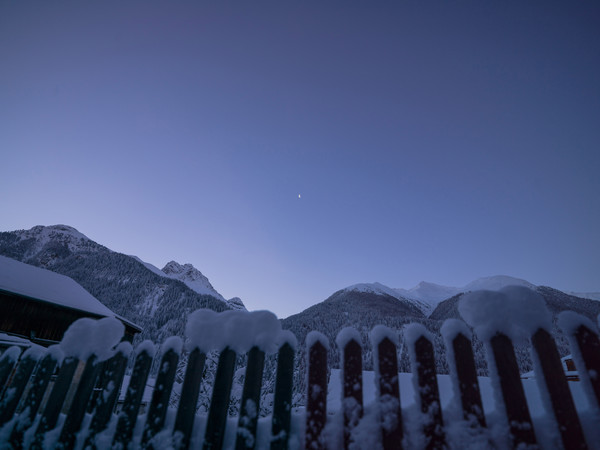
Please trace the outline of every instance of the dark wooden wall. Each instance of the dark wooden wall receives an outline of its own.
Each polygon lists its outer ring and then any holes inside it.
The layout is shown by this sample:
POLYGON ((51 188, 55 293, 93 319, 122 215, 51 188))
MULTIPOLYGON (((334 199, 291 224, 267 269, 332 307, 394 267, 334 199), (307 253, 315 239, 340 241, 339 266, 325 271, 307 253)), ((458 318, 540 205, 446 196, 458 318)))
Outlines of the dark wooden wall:
MULTIPOLYGON (((70 325, 79 318, 88 317, 95 319, 103 318, 101 316, 91 313, 65 307, 52 303, 39 300, 9 292, 0 290, 0 332, 17 335, 31 340, 40 345, 48 345, 59 342, 70 325)), ((125 323, 125 340, 132 341, 134 334, 140 331, 125 323)))

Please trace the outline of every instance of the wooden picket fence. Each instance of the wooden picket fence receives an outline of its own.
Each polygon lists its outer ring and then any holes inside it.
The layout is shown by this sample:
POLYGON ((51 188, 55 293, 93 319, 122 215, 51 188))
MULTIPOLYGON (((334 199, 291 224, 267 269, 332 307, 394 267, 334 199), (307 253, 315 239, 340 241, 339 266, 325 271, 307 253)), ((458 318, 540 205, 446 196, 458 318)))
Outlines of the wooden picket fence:
MULTIPOLYGON (((147 350, 137 351, 123 408, 116 416, 114 412, 119 389, 125 373, 129 355, 119 351, 101 365, 93 354, 87 359, 73 398, 65 417, 60 417, 63 403, 80 361, 73 356, 59 362, 52 352, 25 352, 17 362, 14 349, 8 349, 0 359, 0 425, 5 446, 23 449, 25 432, 29 434, 28 448, 45 449, 44 437, 51 429, 58 437, 54 448, 73 449, 98 379, 102 380, 102 395, 97 396, 91 420, 87 426, 84 448, 97 448, 95 437, 106 430, 111 419, 117 421, 111 448, 127 448, 132 441, 137 421, 145 416, 138 414, 143 392, 152 364, 152 357, 147 350), (57 371, 51 390, 48 382, 57 371)), ((536 435, 521 381, 512 341, 505 335, 497 332, 488 342, 497 378, 514 447, 536 446, 536 435)), ((540 360, 543 378, 565 449, 588 448, 553 337, 544 329, 539 329, 531 338, 532 345, 540 360)), ((385 450, 402 448, 406 425, 403 421, 398 378, 397 343, 386 337, 374 343, 378 387, 376 400, 381 406, 380 444, 385 450)), ((325 448, 327 444, 324 432, 327 421, 332 419, 327 410, 327 361, 328 345, 320 336, 306 349, 308 368, 306 406, 303 435, 297 440, 307 449, 325 448)), ((407 430, 423 433, 426 448, 445 448, 446 436, 436 376, 433 345, 426 333, 413 342, 413 375, 418 379, 420 408, 427 420, 422 423, 422 430, 407 430)), ((449 363, 457 379, 464 421, 475 431, 487 429, 476 372, 471 340, 469 333, 456 333, 450 342, 452 359, 449 363)), ((359 422, 364 410, 362 391, 362 343, 350 338, 342 349, 343 399, 353 401, 342 401, 344 423, 339 441, 346 449, 352 445, 352 430, 359 422)), ((204 449, 217 449, 223 446, 229 401, 237 354, 227 347, 220 353, 202 445, 204 449)), ((295 350, 288 342, 279 347, 270 444, 271 449, 287 449, 291 435, 292 385, 295 350)), ((255 448, 262 377, 265 355, 257 346, 249 350, 235 445, 236 449, 255 448)), ((165 429, 165 420, 180 355, 176 350, 170 349, 163 353, 151 401, 145 417, 140 447, 157 448, 153 438, 165 429)), ((197 399, 207 356, 196 348, 189 355, 172 433, 179 448, 188 448, 192 439, 197 399)), ((579 370, 583 382, 589 383, 592 403, 600 403, 600 343, 598 331, 582 324, 570 336, 584 365, 579 370)))

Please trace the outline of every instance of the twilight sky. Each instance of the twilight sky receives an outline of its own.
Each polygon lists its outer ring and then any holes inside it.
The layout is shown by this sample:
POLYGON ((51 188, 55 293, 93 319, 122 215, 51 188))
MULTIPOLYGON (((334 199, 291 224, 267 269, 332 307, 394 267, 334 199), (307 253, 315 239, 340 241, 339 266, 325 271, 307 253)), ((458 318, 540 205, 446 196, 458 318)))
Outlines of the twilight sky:
POLYGON ((35 225, 68 224, 112 250, 135 255, 161 268, 171 259, 196 265, 224 297, 240 296, 249 309, 272 309, 280 318, 296 313, 350 284, 378 281, 392 287, 410 288, 422 280, 460 287, 478 277, 505 274, 565 290, 600 291, 600 31, 600 2, 433 2, 299 1, 214 2, 194 1, 0 1, 0 231, 29 228, 35 225))

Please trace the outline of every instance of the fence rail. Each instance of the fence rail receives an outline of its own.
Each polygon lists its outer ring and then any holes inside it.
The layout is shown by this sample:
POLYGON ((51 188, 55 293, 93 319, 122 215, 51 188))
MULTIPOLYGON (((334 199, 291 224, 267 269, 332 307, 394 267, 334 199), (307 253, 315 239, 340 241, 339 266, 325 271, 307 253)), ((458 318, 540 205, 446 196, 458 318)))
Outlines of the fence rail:
MULTIPOLYGON (((187 448, 193 443, 207 449, 219 449, 224 445, 228 420, 227 414, 237 354, 228 346, 220 352, 209 411, 204 420, 205 427, 202 440, 195 439, 196 407, 207 355, 198 347, 190 352, 174 421, 168 422, 169 402, 181 353, 181 341, 172 338, 164 345, 151 402, 145 415, 139 415, 143 391, 151 369, 154 347, 145 342, 133 350, 128 343, 120 343, 107 360, 92 352, 64 357, 54 348, 43 350, 31 348, 21 354, 16 347, 6 350, 0 358, 0 444, 9 448, 74 448, 83 442, 83 448, 160 448, 164 447, 187 448), (123 406, 118 414, 114 412, 118 394, 132 351, 135 358, 123 406), (73 399, 62 416, 61 412, 69 388, 75 381, 77 385, 73 399), (102 387, 94 397, 96 385, 102 387)), ((371 334, 376 384, 375 417, 367 428, 372 442, 384 450, 411 447, 411 442, 419 442, 422 448, 433 449, 457 446, 448 437, 447 430, 458 422, 464 429, 461 445, 468 446, 468 440, 487 439, 491 448, 498 444, 488 431, 474 361, 470 329, 461 321, 449 320, 442 326, 457 405, 463 413, 455 417, 443 415, 435 369, 432 336, 421 324, 410 325, 404 334, 410 354, 420 420, 404 421, 399 385, 397 332, 381 326, 376 327, 371 334), (419 436, 418 440, 408 439, 406 435, 419 436)), ((330 350, 327 338, 318 332, 310 332, 306 341, 307 369, 306 406, 300 430, 292 430, 292 396, 295 347, 287 340, 279 345, 277 371, 269 439, 257 440, 257 425, 265 352, 257 344, 247 352, 247 365, 235 440, 229 444, 237 449, 253 449, 265 441, 272 450, 301 446, 307 449, 360 447, 358 433, 365 430, 366 407, 363 403, 362 343, 358 332, 345 328, 337 338, 341 358, 342 386, 341 418, 327 412, 327 355, 330 350)), ((559 447, 571 449, 598 448, 598 442, 588 442, 573 401, 555 343, 549 331, 541 327, 530 336, 537 379, 560 437, 559 447)), ((507 429, 509 446, 534 448, 539 445, 518 369, 512 341, 507 335, 497 330, 486 342, 490 375, 507 429)), ((600 404, 600 339, 594 323, 573 313, 564 313, 559 321, 572 346, 580 377, 593 408, 600 404)))

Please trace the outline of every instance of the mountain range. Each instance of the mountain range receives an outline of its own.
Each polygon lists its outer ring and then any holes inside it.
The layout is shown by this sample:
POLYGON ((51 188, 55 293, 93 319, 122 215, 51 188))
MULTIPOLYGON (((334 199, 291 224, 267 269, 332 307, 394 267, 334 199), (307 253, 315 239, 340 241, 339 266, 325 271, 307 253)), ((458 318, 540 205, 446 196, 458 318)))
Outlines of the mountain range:
POLYGON ((91 240, 74 228, 64 225, 36 226, 29 230, 20 230, 0 233, 0 255, 15 259, 25 263, 44 268, 71 277, 111 310, 142 327, 141 337, 159 342, 170 335, 183 335, 187 314, 199 308, 208 308, 219 311, 244 308, 242 301, 238 298, 226 300, 214 289, 207 278, 190 264, 181 265, 174 261, 170 262, 161 270, 135 257, 115 252, 91 240))
MULTIPOLYGON (((36 226, 29 230, 0 232, 0 254, 32 265, 45 268, 71 277, 114 312, 141 326, 144 330, 140 337, 159 342, 171 335, 182 335, 187 315, 197 308, 208 308, 218 311, 230 309, 245 309, 242 301, 237 297, 227 300, 217 291, 203 274, 191 264, 180 264, 172 260, 160 269, 135 257, 115 252, 91 240, 74 228, 64 225, 36 226)), ((460 318, 457 307, 461 294, 479 289, 496 290, 508 285, 520 285, 535 290, 543 296, 553 316, 565 309, 574 310, 595 320, 600 312, 600 302, 591 299, 600 297, 597 293, 586 294, 584 298, 548 287, 538 286, 521 279, 507 276, 494 276, 478 279, 462 287, 450 287, 423 281, 411 289, 391 288, 379 283, 356 284, 339 290, 323 301, 281 321, 283 327, 292 331, 302 343, 308 331, 317 330, 328 336, 335 350, 335 336, 343 327, 352 326, 359 330, 365 344, 365 369, 370 367, 370 352, 368 344, 368 332, 374 325, 383 324, 397 330, 401 335, 403 326, 410 322, 422 322, 436 337, 435 348, 439 363, 438 371, 445 372, 444 349, 439 331, 442 322, 449 318, 460 318)), ((486 371, 481 345, 474 339, 480 374, 486 371)), ((401 353, 401 368, 408 369, 408 357, 404 349, 401 353)), ((529 367, 528 356, 524 353, 521 358, 523 371, 529 367)), ((334 350, 329 356, 334 368, 339 361, 334 350)), ((568 351, 567 344, 559 339, 559 346, 563 354, 568 351)))

